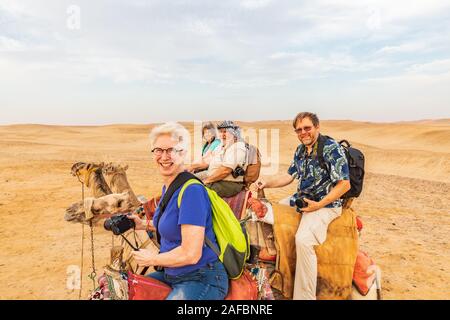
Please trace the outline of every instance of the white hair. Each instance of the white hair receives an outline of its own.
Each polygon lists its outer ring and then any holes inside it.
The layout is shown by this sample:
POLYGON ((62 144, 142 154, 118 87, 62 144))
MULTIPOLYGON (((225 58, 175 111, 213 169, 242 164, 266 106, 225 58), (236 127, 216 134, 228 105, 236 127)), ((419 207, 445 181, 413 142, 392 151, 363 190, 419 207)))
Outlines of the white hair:
POLYGON ((150 139, 151 147, 153 148, 156 141, 160 136, 165 135, 170 135, 173 140, 177 142, 177 147, 183 150, 187 150, 189 146, 188 145, 190 141, 190 136, 189 132, 185 127, 178 123, 173 122, 169 122, 162 125, 156 127, 151 131, 150 135, 150 139))

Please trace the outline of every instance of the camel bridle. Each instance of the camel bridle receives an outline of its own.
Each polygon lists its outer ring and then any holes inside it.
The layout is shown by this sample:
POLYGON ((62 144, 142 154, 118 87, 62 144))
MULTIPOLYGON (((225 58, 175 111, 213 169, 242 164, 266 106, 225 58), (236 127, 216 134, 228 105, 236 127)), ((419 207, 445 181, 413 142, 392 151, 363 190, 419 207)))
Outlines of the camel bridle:
MULTIPOLYGON (((92 272, 88 277, 92 280, 93 284, 93 289, 95 292, 96 286, 96 281, 97 275, 95 265, 95 257, 94 234, 94 227, 91 219, 89 222, 90 231, 91 239, 91 252, 92 272)), ((81 252, 81 266, 80 281, 80 285, 79 300, 81 300, 82 291, 83 285, 83 280, 84 258, 84 243, 85 235, 84 237, 85 232, 84 223, 82 223, 82 229, 81 252)), ((86 170, 83 181, 81 180, 79 171, 77 171, 76 176, 79 181, 81 185, 82 190, 82 199, 83 205, 85 200, 85 179, 89 180, 90 174, 96 170, 89 169, 91 170, 86 170)))

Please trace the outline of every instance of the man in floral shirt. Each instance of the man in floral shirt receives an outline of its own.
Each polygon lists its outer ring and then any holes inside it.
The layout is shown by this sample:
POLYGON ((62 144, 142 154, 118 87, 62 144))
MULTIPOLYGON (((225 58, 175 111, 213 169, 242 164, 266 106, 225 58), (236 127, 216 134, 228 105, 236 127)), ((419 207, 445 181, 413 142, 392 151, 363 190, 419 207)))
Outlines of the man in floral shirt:
POLYGON ((301 143, 297 149, 292 163, 286 175, 266 180, 262 178, 256 183, 260 189, 267 188, 280 188, 291 184, 295 179, 299 180, 297 192, 290 200, 291 206, 296 206, 298 211, 303 214, 296 238, 297 263, 294 290, 294 300, 315 300, 317 283, 317 258, 313 247, 323 244, 326 240, 329 223, 342 215, 342 196, 351 189, 349 174, 349 166, 343 148, 334 140, 320 135, 320 123, 318 118, 314 113, 304 112, 297 115, 293 123, 294 129, 301 143), (323 160, 320 160, 319 144, 323 144, 323 160), (303 198, 304 204, 300 203, 303 198))

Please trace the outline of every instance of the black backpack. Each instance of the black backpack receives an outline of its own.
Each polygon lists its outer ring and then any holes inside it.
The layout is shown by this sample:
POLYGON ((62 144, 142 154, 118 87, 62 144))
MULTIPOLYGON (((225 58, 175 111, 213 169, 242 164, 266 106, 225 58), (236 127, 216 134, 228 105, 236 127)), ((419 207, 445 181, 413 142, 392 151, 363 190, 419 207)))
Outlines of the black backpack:
MULTIPOLYGON (((352 189, 342 196, 342 199, 356 198, 360 196, 362 192, 363 188, 365 173, 365 157, 363 153, 359 150, 352 147, 350 143, 346 140, 343 140, 338 143, 344 150, 349 165, 349 169, 351 188, 352 189)), ((327 136, 320 135, 317 154, 318 158, 321 168, 325 169, 329 174, 330 172, 328 166, 327 166, 323 155, 324 147, 326 140, 331 138, 327 136)))

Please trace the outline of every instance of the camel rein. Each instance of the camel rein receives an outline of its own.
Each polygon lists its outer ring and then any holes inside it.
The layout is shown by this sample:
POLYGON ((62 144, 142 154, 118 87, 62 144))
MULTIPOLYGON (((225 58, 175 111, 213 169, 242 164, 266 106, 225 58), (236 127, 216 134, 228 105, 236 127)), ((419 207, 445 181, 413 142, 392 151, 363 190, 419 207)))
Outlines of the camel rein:
MULTIPOLYGON (((94 227, 91 219, 89 223, 90 228, 91 240, 91 249, 92 257, 91 255, 92 263, 92 272, 88 277, 92 280, 93 284, 93 290, 96 291, 96 281, 97 275, 95 266, 94 237, 94 227)), ((82 245, 81 252, 81 262, 80 283, 79 300, 81 300, 82 291, 83 285, 83 280, 84 258, 84 243, 85 235, 84 237, 85 232, 84 223, 82 223, 82 240, 81 247, 82 245)), ((77 177, 82 187, 82 201, 84 206, 85 196, 85 185, 84 181, 81 181, 80 177, 77 173, 77 177)))

